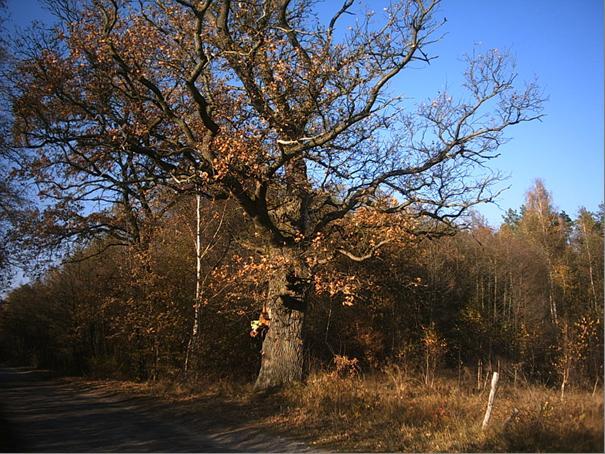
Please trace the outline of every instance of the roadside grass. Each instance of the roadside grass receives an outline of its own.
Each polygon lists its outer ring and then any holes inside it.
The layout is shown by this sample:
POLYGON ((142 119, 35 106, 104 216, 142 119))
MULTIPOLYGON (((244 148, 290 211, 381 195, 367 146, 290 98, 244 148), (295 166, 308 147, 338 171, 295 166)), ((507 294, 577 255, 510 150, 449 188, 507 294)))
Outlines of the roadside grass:
POLYGON ((221 380, 198 381, 196 385, 171 381, 139 383, 101 380, 86 383, 119 392, 144 396, 152 395, 170 403, 174 412, 201 421, 210 417, 237 422, 245 421, 261 430, 305 440, 310 446, 319 450, 359 452, 603 452, 603 394, 600 388, 594 394, 590 391, 570 390, 562 401, 557 390, 535 385, 514 387, 503 379, 499 386, 489 427, 482 432, 481 425, 486 406, 488 389, 478 391, 471 385, 460 385, 456 379, 437 377, 431 387, 425 385, 419 377, 406 374, 396 368, 370 376, 351 375, 341 376, 333 372, 315 372, 305 382, 267 395, 254 394, 252 385, 221 380))
POLYGON ((457 380, 437 378, 432 387, 428 387, 418 379, 401 373, 392 373, 367 377, 343 377, 324 373, 312 375, 306 383, 283 391, 282 395, 289 404, 289 411, 275 417, 275 423, 290 427, 298 433, 314 439, 313 447, 338 451, 429 452, 603 452, 603 394, 578 391, 568 393, 562 401, 557 391, 540 386, 527 386, 515 389, 505 383, 498 391, 490 424, 485 432, 480 429, 487 402, 487 390, 481 392, 458 386, 457 380))

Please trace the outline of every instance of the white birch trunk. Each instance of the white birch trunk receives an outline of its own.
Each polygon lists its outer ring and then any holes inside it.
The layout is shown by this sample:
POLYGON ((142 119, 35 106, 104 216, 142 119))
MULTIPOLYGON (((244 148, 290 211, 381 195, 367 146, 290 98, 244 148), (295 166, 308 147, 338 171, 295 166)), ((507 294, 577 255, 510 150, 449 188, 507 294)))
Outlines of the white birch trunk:
POLYGON ((483 421, 482 426, 482 430, 485 430, 489 422, 493 408, 497 384, 498 382, 499 376, 498 372, 494 372, 491 383, 491 387, 486 412, 483 421))
POLYGON ((199 193, 196 196, 196 284, 194 309, 194 323, 192 332, 194 337, 197 336, 199 329, 199 317, 201 293, 201 271, 202 267, 201 232, 201 197, 199 193))
POLYGON ((593 300, 593 307, 597 308, 597 299, 596 288, 593 275, 594 276, 592 264, 592 256, 588 242, 588 234, 585 223, 582 221, 582 233, 583 231, 585 249, 587 254, 589 270, 589 275, 593 300))
POLYGON ((194 310, 194 320, 190 339, 189 340, 185 361, 185 371, 188 371, 189 367, 189 362, 193 347, 193 343, 196 342, 199 330, 200 316, 201 281, 201 262, 202 258, 201 241, 201 198, 200 194, 196 194, 196 240, 195 244, 196 258, 196 284, 193 308, 194 310))

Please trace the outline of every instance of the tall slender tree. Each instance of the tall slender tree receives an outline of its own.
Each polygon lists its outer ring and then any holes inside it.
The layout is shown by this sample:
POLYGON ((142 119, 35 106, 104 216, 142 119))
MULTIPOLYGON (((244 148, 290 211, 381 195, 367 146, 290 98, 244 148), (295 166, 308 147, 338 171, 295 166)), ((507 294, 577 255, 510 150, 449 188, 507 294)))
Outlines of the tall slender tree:
POLYGON ((603 242, 602 231, 599 227, 598 222, 594 215, 584 208, 580 208, 578 216, 575 225, 575 244, 579 258, 579 265, 581 272, 582 288, 586 290, 586 294, 590 303, 591 308, 596 311, 603 306, 603 293, 601 290, 603 287, 603 242))

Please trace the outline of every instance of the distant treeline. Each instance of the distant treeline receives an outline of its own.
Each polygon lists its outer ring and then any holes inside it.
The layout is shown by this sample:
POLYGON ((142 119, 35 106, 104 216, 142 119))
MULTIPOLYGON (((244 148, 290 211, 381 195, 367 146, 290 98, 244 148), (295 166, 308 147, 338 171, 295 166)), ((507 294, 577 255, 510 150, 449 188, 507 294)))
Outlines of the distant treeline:
MULTIPOLYGON (((466 375, 498 368, 518 380, 538 381, 553 386, 594 386, 603 373, 603 206, 597 214, 581 208, 575 218, 554 210, 549 194, 538 180, 520 211, 510 210, 497 231, 476 218, 471 229, 441 238, 410 240, 408 247, 386 245, 377 256, 360 264, 343 258, 325 270, 332 282, 340 280, 332 292, 317 280, 305 326, 307 366, 328 368, 333 361, 348 361, 367 373, 394 363, 422 374, 427 381, 441 370, 466 375)), ((229 201, 203 205, 202 245, 209 246, 202 259, 199 301, 196 306, 195 199, 184 195, 157 225, 148 227, 144 244, 116 247, 99 239, 71 254, 63 265, 49 271, 37 281, 14 289, 0 306, 0 354, 2 360, 83 374, 144 380, 206 377, 223 377, 252 380, 259 368, 263 329, 260 302, 267 282, 255 274, 255 261, 242 253, 240 213, 229 201), (232 233, 239 229, 238 242, 232 233)))

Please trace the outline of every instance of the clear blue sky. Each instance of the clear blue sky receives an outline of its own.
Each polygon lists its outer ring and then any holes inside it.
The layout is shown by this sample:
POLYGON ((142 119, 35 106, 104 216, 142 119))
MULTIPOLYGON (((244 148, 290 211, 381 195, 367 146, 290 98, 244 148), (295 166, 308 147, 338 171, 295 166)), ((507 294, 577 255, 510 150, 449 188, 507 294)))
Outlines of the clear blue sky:
MULTIPOLYGON (((468 0, 461 1, 445 0, 440 13, 448 19, 443 29, 448 34, 434 47, 439 60, 432 64, 436 69, 425 83, 438 84, 447 81, 450 86, 461 77, 462 67, 458 57, 476 46, 480 49, 498 48, 509 49, 516 57, 520 78, 526 80, 537 77, 544 92, 550 99, 545 106, 546 116, 541 123, 525 124, 510 130, 511 141, 501 148, 502 155, 493 166, 512 176, 508 182, 511 187, 500 199, 501 208, 517 207, 523 202, 525 193, 535 178, 540 177, 551 191, 556 205, 573 216, 581 204, 594 211, 603 200, 604 182, 604 94, 603 0, 510 0, 502 1, 468 0)), ((492 224, 500 224, 501 210, 496 207, 488 206, 480 210, 492 224)))
MULTIPOLYGON (((524 202, 524 194, 536 178, 541 177, 552 193, 556 206, 574 216, 581 205, 595 211, 603 199, 604 183, 604 97, 603 1, 599 0, 444 0, 437 15, 448 18, 442 30, 447 35, 433 47, 433 54, 440 56, 427 68, 415 69, 398 80, 393 90, 419 101, 429 97, 446 84, 452 90, 460 82, 464 67, 460 57, 474 49, 480 51, 492 48, 508 49, 516 56, 520 80, 530 80, 536 77, 548 98, 543 121, 517 126, 509 131, 510 142, 501 148, 502 155, 492 166, 511 176, 505 185, 512 187, 499 198, 501 208, 486 205, 479 210, 493 226, 499 225, 503 212, 508 208, 517 208, 524 202)), ((47 21, 48 17, 35 0, 8 0, 13 25, 24 27, 33 19, 47 21)), ((367 5, 380 11, 386 2, 381 0, 366 0, 367 5)), ((321 7, 321 11, 333 10, 340 2, 328 0, 321 7)))

